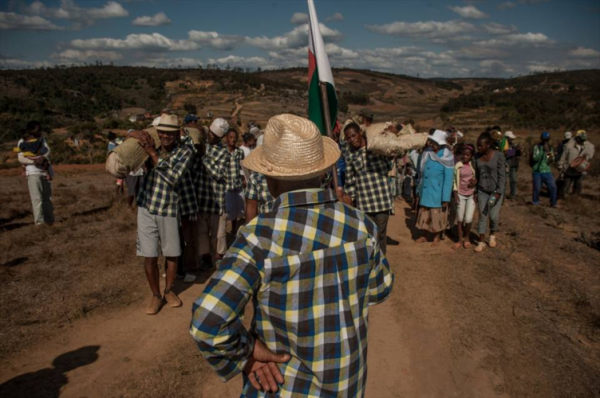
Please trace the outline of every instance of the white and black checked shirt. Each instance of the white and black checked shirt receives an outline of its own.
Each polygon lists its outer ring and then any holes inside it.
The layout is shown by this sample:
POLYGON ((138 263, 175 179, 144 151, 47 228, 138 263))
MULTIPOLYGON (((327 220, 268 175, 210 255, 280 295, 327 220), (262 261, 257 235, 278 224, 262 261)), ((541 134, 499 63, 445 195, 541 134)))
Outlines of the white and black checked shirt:
POLYGON ((159 148, 159 159, 157 164, 153 167, 144 175, 141 186, 137 196, 137 203, 139 207, 146 208, 150 214, 168 217, 177 217, 181 211, 180 206, 180 200, 182 193, 186 194, 189 187, 189 183, 192 179, 186 181, 186 175, 190 176, 188 172, 188 168, 192 160, 193 150, 187 145, 179 143, 170 153, 161 153, 159 148))
POLYGON ((387 157, 375 154, 363 147, 357 150, 350 149, 346 154, 346 163, 347 167, 346 174, 345 191, 353 198, 355 206, 359 209, 367 213, 373 213, 387 211, 391 210, 393 204, 388 175, 392 167, 392 162, 387 157))

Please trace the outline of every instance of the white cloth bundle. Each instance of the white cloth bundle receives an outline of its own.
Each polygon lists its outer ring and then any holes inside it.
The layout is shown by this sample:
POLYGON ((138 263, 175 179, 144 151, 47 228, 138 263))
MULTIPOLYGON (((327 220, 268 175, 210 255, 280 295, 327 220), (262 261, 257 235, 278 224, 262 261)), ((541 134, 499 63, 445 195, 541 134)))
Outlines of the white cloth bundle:
MULTIPOLYGON (((138 140, 134 139, 126 139, 125 141, 110 152, 107 158, 106 167, 107 172, 117 178, 121 179, 126 177, 131 172, 138 170, 144 163, 147 160, 148 156, 142 147, 138 144, 138 140)), ((148 128, 146 130, 154 140, 155 146, 158 149, 160 142, 156 128, 148 128)))
POLYGON ((428 137, 428 133, 415 133, 414 129, 409 125, 404 126, 402 130, 397 134, 387 130, 393 125, 390 121, 386 123, 376 123, 366 127, 367 149, 378 154, 386 156, 398 156, 412 149, 422 148, 425 144, 428 137))

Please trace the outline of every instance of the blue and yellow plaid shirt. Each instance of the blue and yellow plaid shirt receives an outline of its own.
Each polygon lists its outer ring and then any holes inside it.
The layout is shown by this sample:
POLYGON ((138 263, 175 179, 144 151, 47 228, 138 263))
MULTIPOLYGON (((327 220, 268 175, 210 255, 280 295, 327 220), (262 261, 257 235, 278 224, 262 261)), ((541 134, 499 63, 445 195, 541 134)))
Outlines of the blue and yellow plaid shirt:
MULTIPOLYGON (((237 240, 229 250, 203 293, 194 303, 191 333, 204 356, 225 382, 242 372, 252 351, 255 338, 260 338, 274 353, 289 353, 292 357, 288 363, 278 365, 285 380, 278 394, 283 397, 363 396, 365 390, 367 367, 367 335, 369 306, 383 302, 390 294, 394 279, 385 256, 378 247, 376 226, 363 212, 336 201, 333 191, 320 189, 286 193, 276 199, 271 212, 260 215, 240 230, 237 240), (251 331, 245 330, 241 319, 245 306, 252 299, 255 312, 251 331)), ((256 391, 244 375, 243 397, 267 396, 265 392, 256 391)))
POLYGON ((187 145, 179 143, 170 153, 159 153, 159 162, 144 175, 140 189, 137 196, 137 203, 139 207, 146 208, 150 214, 169 217, 178 217, 180 210, 180 196, 183 192, 182 189, 186 188, 189 181, 182 183, 182 181, 188 177, 187 171, 193 156, 193 150, 187 145))

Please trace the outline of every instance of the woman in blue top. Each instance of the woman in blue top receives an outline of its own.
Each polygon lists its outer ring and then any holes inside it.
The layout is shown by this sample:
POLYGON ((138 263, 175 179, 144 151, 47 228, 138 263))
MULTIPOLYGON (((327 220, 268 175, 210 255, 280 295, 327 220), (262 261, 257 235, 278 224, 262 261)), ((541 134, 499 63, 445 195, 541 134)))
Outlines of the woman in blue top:
POLYGON ((433 246, 438 245, 440 238, 440 233, 447 228, 448 210, 452 192, 454 167, 454 157, 451 151, 443 147, 447 142, 447 133, 438 129, 428 138, 429 148, 424 151, 421 157, 420 169, 421 171, 419 185, 420 208, 417 218, 416 227, 423 231, 423 235, 415 242, 420 243, 428 241, 428 234, 433 233, 433 246))

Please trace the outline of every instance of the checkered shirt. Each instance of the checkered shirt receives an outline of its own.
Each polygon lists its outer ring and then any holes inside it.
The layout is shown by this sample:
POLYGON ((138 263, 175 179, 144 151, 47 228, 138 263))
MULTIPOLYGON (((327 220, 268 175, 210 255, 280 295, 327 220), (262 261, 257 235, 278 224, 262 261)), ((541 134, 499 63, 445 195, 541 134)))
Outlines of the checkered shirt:
MULTIPOLYGON (((285 379, 277 396, 287 397, 362 396, 365 390, 367 366, 367 323, 369 306, 380 303, 389 297, 395 279, 377 242, 377 227, 363 212, 336 201, 334 191, 317 189, 288 192, 275 200, 272 212, 260 215, 240 230, 236 241, 226 254, 217 271, 193 306, 193 316, 190 331, 204 357, 225 382, 242 372, 252 351, 255 338, 259 338, 274 353, 290 353, 290 362, 277 364, 285 379), (254 317, 251 331, 246 330, 241 319, 245 306, 251 299, 254 306, 254 317)), ((266 393, 255 390, 244 374, 243 397, 265 397, 266 393)))
POLYGON ((274 199, 268 189, 266 178, 263 174, 256 172, 251 172, 248 184, 245 192, 245 196, 247 199, 256 200, 258 203, 258 207, 259 215, 271 211, 274 199))
POLYGON ((241 161, 245 157, 242 149, 238 148, 232 153, 220 142, 215 145, 208 145, 206 154, 202 159, 203 164, 212 181, 212 186, 217 198, 217 202, 221 210, 221 213, 225 211, 225 192, 229 190, 242 190, 241 167, 241 161))
POLYGON ((364 147, 357 150, 351 150, 347 152, 346 162, 347 164, 345 190, 354 200, 355 206, 359 209, 367 213, 373 213, 391 210, 393 204, 388 175, 392 167, 392 161, 386 157, 372 153, 364 147))
POLYGON ((241 190, 243 187, 242 179, 243 173, 241 166, 241 162, 244 158, 244 153, 241 148, 237 148, 232 152, 226 149, 227 154, 229 158, 228 166, 225 173, 226 191, 237 190, 241 190))
POLYGON ((144 175, 141 186, 137 196, 137 202, 138 206, 145 208, 152 214, 169 217, 177 217, 182 210, 179 207, 182 194, 187 196, 190 182, 186 176, 189 176, 188 168, 192 159, 193 150, 187 145, 179 144, 169 153, 161 153, 159 148, 159 162, 144 175))
POLYGON ((189 136, 181 137, 181 144, 192 149, 192 158, 189 166, 185 172, 178 186, 178 191, 180 196, 179 205, 179 216, 187 216, 195 214, 199 211, 199 206, 196 195, 196 190, 194 178, 194 165, 198 156, 192 140, 189 136))

